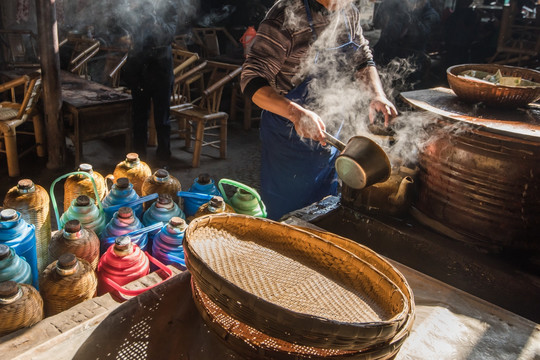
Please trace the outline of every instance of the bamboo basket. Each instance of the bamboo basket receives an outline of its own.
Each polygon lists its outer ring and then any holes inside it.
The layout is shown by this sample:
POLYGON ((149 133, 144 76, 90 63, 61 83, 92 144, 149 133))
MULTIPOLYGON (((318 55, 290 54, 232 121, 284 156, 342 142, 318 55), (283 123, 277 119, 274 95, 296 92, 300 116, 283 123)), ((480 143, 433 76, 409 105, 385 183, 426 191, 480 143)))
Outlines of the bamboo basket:
POLYGON ((391 340, 403 326, 409 316, 409 301, 403 292, 379 270, 347 251, 319 237, 291 226, 260 218, 236 214, 221 214, 201 217, 192 221, 186 232, 184 243, 186 265, 192 274, 196 285, 217 305, 227 314, 267 335, 298 345, 340 350, 350 350, 355 351, 381 345, 391 340))
POLYGON ((360 351, 349 351, 297 345, 286 341, 269 336, 235 319, 226 313, 198 288, 192 280, 192 295, 196 306, 207 326, 231 349, 249 359, 269 359, 284 360, 301 359, 324 360, 376 360, 391 359, 398 352, 407 336, 397 336, 390 341, 382 345, 364 349, 360 351))
MULTIPOLYGON (((68 177, 64 184, 64 211, 65 213, 74 200, 80 195, 86 195, 96 201, 93 185, 90 179, 84 176, 75 174, 68 177)), ((92 168, 91 164, 81 164, 78 171, 86 172, 90 174, 94 180, 98 192, 99 200, 103 200, 107 193, 107 188, 105 180, 103 176, 92 168)))
POLYGON ((457 76, 465 71, 470 70, 475 70, 484 71, 493 74, 500 70, 503 76, 520 77, 524 79, 540 83, 540 72, 535 70, 524 68, 493 64, 465 64, 449 67, 447 70, 447 79, 450 87, 461 100, 474 103, 482 102, 489 106, 513 108, 520 107, 525 107, 530 103, 537 101, 540 97, 540 86, 533 87, 517 86, 508 86, 486 83, 457 76))
POLYGON ((35 226, 36 238, 37 268, 40 273, 48 264, 48 255, 47 251, 51 238, 50 199, 46 190, 29 179, 21 179, 17 185, 8 191, 4 199, 4 207, 11 208, 20 212, 22 218, 27 222, 35 226))
POLYGON ((43 319, 43 301, 38 291, 33 286, 24 284, 18 284, 14 282, 8 281, 0 284, 0 337, 8 334, 19 329, 31 326, 35 324, 43 319))
POLYGON ((151 169, 145 162, 141 161, 137 153, 128 153, 125 160, 117 164, 113 173, 113 177, 115 180, 124 177, 128 178, 131 184, 133 184, 133 188, 138 195, 142 197, 142 184, 146 178, 152 175, 151 169))
POLYGON ((96 270, 99 261, 100 247, 100 240, 94 231, 89 228, 83 228, 79 220, 70 220, 65 224, 64 229, 57 231, 52 237, 48 250, 49 260, 49 264, 57 260, 62 254, 71 253, 77 257, 88 261, 91 265, 93 270, 96 270))
POLYGON ((98 282, 96 273, 90 264, 85 259, 79 259, 70 253, 64 253, 60 258, 49 265, 41 274, 39 285, 44 304, 45 316, 51 316, 57 314, 74 306, 84 301, 92 298, 96 295, 98 282))

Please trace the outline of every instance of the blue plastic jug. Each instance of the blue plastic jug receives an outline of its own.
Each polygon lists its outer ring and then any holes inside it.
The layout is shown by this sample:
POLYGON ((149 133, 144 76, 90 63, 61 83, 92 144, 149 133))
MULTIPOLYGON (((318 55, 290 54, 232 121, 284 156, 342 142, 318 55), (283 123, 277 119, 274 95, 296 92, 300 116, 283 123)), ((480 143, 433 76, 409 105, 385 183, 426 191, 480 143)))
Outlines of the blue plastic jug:
MULTIPOLYGON (((132 185, 127 177, 122 177, 117 179, 116 183, 112 186, 111 190, 103 200, 102 204, 105 208, 116 205, 129 203, 139 199, 139 196, 134 189, 133 184, 132 185)), ((136 216, 140 219, 142 219, 143 209, 143 205, 139 204, 134 206, 131 206, 136 216)), ((112 219, 113 213, 105 212, 106 218, 107 223, 112 219)))
POLYGON ((32 274, 30 265, 25 260, 18 256, 12 248, 4 244, 0 244, 0 282, 9 281, 13 281, 19 283, 32 284, 32 274))
POLYGON ((154 237, 152 251, 153 256, 164 264, 169 265, 176 264, 185 269, 184 251, 183 250, 182 243, 187 225, 184 219, 177 217, 173 217, 161 229, 154 237))
POLYGON ((5 209, 0 212, 0 243, 11 247, 17 255, 25 259, 31 267, 32 279, 32 285, 38 289, 38 277, 37 258, 36 245, 35 226, 26 222, 21 216, 20 213, 12 209, 5 209))
MULTIPOLYGON (((219 190, 213 181, 208 174, 200 174, 194 181, 190 188, 189 187, 188 192, 204 194, 222 196, 219 190)), ((186 216, 189 217, 193 216, 202 205, 208 202, 208 200, 195 198, 190 198, 186 197, 184 200, 184 211, 186 216)))

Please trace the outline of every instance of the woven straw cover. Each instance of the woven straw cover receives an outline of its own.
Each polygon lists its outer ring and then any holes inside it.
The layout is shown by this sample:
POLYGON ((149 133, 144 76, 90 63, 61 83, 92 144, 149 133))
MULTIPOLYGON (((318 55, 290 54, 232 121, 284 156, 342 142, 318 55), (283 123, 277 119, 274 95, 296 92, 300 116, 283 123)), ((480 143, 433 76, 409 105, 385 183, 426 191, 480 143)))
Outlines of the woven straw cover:
POLYGON ((126 177, 133 184, 133 188, 139 196, 143 196, 142 193, 142 185, 145 179, 152 175, 150 167, 144 162, 139 160, 138 164, 134 166, 130 166, 130 163, 125 160, 116 165, 113 175, 114 179, 118 179, 122 177, 126 177))
MULTIPOLYGON (((66 180, 64 184, 64 213, 68 209, 74 199, 75 199, 80 195, 86 195, 92 199, 96 200, 91 180, 88 177, 80 175, 71 175, 66 180)), ((100 199, 103 200, 107 193, 107 189, 105 179, 101 174, 94 170, 93 169, 92 174, 100 199)))
MULTIPOLYGON (((175 203, 180 205, 179 200, 180 200, 177 194, 178 191, 181 191, 181 184, 178 179, 173 176, 169 173, 169 179, 165 182, 157 182, 154 180, 155 174, 146 178, 143 183, 141 190, 142 196, 144 196, 156 193, 161 194, 169 194, 175 203)), ((144 204, 144 208, 148 209, 155 200, 153 201, 149 201, 144 204)))
POLYGON ((20 193, 16 186, 10 189, 6 195, 4 201, 4 207, 14 209, 20 212, 23 219, 29 223, 35 225, 36 237, 37 266, 39 273, 49 264, 48 259, 48 247, 51 237, 50 202, 49 196, 46 190, 39 185, 34 184, 35 192, 20 193))
POLYGON ((393 338, 408 318, 409 302, 401 290, 380 271, 351 253, 317 236, 285 224, 251 216, 228 213, 201 217, 193 220, 186 231, 184 246, 187 265, 197 286, 228 314, 240 321, 270 336, 299 345, 346 350, 358 350, 384 343, 393 338))
POLYGON ((92 229, 83 228, 81 231, 81 237, 77 239, 69 239, 64 236, 64 230, 60 230, 55 232, 52 237, 48 252, 49 260, 49 264, 55 261, 64 253, 71 253, 81 259, 88 261, 91 265, 93 270, 96 270, 99 262, 100 246, 100 241, 98 237, 92 229))
POLYGON ((457 76, 468 70, 473 70, 484 71, 494 75, 499 69, 503 76, 518 77, 538 83, 540 83, 540 71, 524 68, 493 64, 464 64, 453 66, 447 69, 447 79, 451 89, 464 101, 472 103, 482 102, 488 105, 496 107, 504 107, 513 108, 523 106, 540 99, 540 86, 533 87, 513 86, 507 86, 485 83, 457 76))
POLYGON ((19 329, 31 326, 42 320, 44 315, 42 298, 37 290, 33 286, 24 284, 18 284, 22 291, 22 296, 19 300, 7 305, 0 304, 0 337, 8 334, 19 329))
POLYGON ((91 265, 87 261, 82 259, 78 259, 79 263, 77 272, 71 275, 62 276, 56 272, 57 260, 50 264, 40 275, 39 284, 40 292, 43 298, 45 314, 47 317, 57 314, 70 308, 84 301, 95 297, 98 283, 97 276, 91 265))
POLYGON ((0 121, 10 120, 15 118, 18 114, 18 110, 13 108, 6 107, 2 107, 0 104, 0 121))

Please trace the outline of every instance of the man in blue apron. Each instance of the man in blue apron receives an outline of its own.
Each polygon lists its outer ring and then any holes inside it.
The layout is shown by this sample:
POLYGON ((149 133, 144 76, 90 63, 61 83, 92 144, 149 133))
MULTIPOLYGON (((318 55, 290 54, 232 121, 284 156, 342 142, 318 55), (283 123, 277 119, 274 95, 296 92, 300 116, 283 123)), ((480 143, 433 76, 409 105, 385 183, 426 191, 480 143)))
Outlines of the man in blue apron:
POLYGON ((263 109, 260 130, 262 148, 261 161, 261 197, 267 208, 269 218, 277 220, 286 213, 308 205, 325 197, 337 194, 337 177, 334 166, 337 150, 326 145, 324 132, 327 128, 317 113, 308 109, 310 97, 310 81, 322 74, 298 75, 299 67, 314 53, 312 47, 317 47, 317 40, 327 28, 340 29, 335 42, 327 46, 319 46, 312 61, 316 62, 318 57, 324 58, 333 57, 340 60, 346 60, 347 64, 337 61, 333 62, 344 75, 354 76, 369 89, 371 99, 369 113, 372 122, 376 111, 384 115, 386 125, 398 113, 393 104, 386 98, 367 42, 362 34, 359 13, 350 0, 278 0, 258 27, 256 39, 246 60, 241 77, 241 84, 244 94, 251 98, 253 102, 263 109))

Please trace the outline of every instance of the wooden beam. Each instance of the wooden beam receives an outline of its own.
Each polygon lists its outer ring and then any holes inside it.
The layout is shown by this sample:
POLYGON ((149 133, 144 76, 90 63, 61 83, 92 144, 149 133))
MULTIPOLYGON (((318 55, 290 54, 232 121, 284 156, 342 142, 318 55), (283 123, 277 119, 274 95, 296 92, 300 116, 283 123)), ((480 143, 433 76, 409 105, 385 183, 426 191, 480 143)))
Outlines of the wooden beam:
POLYGON ((36 0, 36 10, 38 30, 38 36, 42 76, 43 92, 44 116, 47 138, 48 160, 47 167, 50 169, 57 169, 62 168, 65 164, 65 138, 61 113, 62 99, 59 72, 60 74, 60 66, 58 38, 55 4, 55 0, 36 0))

